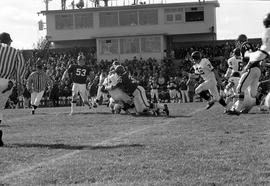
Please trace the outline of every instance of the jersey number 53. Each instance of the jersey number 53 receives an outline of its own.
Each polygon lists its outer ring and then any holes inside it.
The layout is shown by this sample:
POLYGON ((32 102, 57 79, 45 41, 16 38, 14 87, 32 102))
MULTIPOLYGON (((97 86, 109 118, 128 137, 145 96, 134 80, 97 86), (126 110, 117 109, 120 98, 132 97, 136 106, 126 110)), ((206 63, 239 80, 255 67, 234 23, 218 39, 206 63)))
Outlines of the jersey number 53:
POLYGON ((86 74, 86 69, 82 69, 78 68, 76 70, 76 76, 85 76, 86 74))

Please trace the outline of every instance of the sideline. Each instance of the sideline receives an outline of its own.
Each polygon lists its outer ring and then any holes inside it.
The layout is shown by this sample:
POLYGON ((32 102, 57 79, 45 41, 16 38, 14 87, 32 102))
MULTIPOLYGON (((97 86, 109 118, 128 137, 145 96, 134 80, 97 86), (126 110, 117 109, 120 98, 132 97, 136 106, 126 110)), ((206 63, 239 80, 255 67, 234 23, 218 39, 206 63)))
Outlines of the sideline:
MULTIPOLYGON (((1 183, 2 182, 8 179, 10 179, 14 177, 18 177, 21 174, 27 173, 28 172, 39 167, 47 166, 53 164, 57 161, 65 159, 77 154, 82 151, 80 150, 75 150, 75 151, 62 155, 58 157, 53 158, 49 160, 40 162, 28 167, 20 169, 16 171, 10 172, 12 173, 7 174, 0 178, 1 183)), ((173 119, 169 119, 165 122, 159 123, 155 123, 152 125, 151 125, 134 130, 130 131, 131 132, 125 133, 121 132, 116 135, 118 137, 113 137, 94 144, 92 144, 92 146, 96 146, 105 145, 121 139, 146 130, 157 127, 167 125, 173 122, 180 120, 185 120, 189 118, 171 118, 173 119)), ((189 116, 191 116, 203 110, 205 110, 200 108, 187 114, 189 116)), ((85 145, 90 145, 88 144, 82 144, 85 145)))

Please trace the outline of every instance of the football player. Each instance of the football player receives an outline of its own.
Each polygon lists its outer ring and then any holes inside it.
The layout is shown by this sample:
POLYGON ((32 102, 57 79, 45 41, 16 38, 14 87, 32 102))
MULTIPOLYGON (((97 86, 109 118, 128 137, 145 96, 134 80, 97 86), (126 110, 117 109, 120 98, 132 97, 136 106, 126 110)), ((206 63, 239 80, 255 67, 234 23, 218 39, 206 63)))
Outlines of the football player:
POLYGON ((116 111, 120 108, 126 111, 127 110, 133 107, 133 101, 132 97, 116 86, 120 80, 120 78, 117 74, 113 73, 112 73, 106 77, 103 83, 103 87, 102 91, 107 91, 111 97, 110 96, 109 103, 109 108, 111 109, 112 113, 119 112, 120 114, 120 111, 116 111), (118 107, 118 109, 114 109, 117 107, 118 107))
POLYGON ((239 98, 239 102, 238 107, 228 113, 230 114, 239 115, 242 108, 242 102, 244 99, 244 91, 249 87, 250 94, 252 98, 256 99, 257 92, 259 84, 259 80, 261 75, 260 65, 261 67, 261 61, 268 57, 270 53, 270 13, 268 13, 263 20, 263 23, 266 29, 264 34, 262 38, 262 45, 258 51, 252 52, 249 49, 245 51, 246 47, 244 47, 242 55, 243 55, 243 59, 249 59, 248 63, 247 64, 244 68, 243 73, 240 79, 239 86, 238 84, 237 90, 238 94, 235 96, 239 98))
POLYGON ((228 106, 227 105, 225 101, 220 95, 217 88, 217 82, 216 77, 214 72, 214 68, 209 60, 205 58, 202 58, 201 54, 199 51, 195 51, 191 54, 191 58, 194 64, 193 66, 194 72, 193 76, 197 79, 200 75, 203 78, 204 82, 203 82, 195 89, 195 93, 199 95, 201 95, 199 96, 207 101, 208 101, 208 106, 207 104, 206 109, 210 109, 217 101, 224 107, 228 106), (211 101, 211 97, 207 94, 206 90, 208 90, 213 98, 211 101))
POLYGON ((164 113, 168 116, 169 114, 169 110, 167 105, 156 104, 156 108, 152 108, 155 106, 152 104, 150 105, 148 101, 146 96, 145 89, 130 78, 128 74, 125 70, 123 66, 119 65, 115 67, 115 73, 120 77, 116 86, 123 90, 125 92, 133 97, 133 100, 135 108, 137 114, 148 114, 150 110, 155 112, 153 113, 159 115, 159 110, 162 109, 164 113))
POLYGON ((243 67, 243 63, 242 61, 240 48, 235 48, 233 51, 233 55, 232 57, 228 59, 228 68, 224 77, 227 79, 229 79, 234 72, 238 72, 240 73, 242 71, 243 67))
POLYGON ((86 88, 87 78, 91 73, 91 69, 87 66, 85 64, 86 59, 84 55, 79 55, 77 58, 77 64, 71 65, 68 68, 64 73, 62 77, 62 81, 63 81, 67 78, 70 78, 72 81, 73 82, 72 91, 71 110, 70 114, 71 116, 74 112, 74 108, 76 104, 76 98, 78 95, 79 94, 82 99, 84 104, 89 106, 90 109, 91 107, 91 105, 88 98, 88 92, 86 88))
POLYGON ((228 80, 228 84, 226 86, 224 90, 224 92, 226 96, 226 100, 225 100, 228 105, 231 100, 232 100, 233 104, 234 103, 236 102, 235 98, 232 98, 232 97, 236 92, 236 88, 238 85, 240 78, 240 73, 236 71, 234 72, 233 72, 231 76, 228 80))

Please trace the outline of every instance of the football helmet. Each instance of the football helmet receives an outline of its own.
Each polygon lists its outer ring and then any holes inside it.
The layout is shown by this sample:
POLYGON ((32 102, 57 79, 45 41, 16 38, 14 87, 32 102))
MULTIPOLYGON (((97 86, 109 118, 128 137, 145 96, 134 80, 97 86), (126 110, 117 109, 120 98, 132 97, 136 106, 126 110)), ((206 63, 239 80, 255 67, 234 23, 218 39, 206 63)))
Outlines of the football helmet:
POLYGON ((199 51, 195 51, 191 54, 191 58, 194 60, 200 60, 201 58, 201 53, 199 51))
POLYGON ((240 48, 236 48, 233 50, 233 54, 236 56, 241 56, 241 52, 240 48))
POLYGON ((247 36, 244 34, 240 34, 237 39, 237 41, 241 43, 247 41, 247 36))
POLYGON ((125 70, 123 66, 121 65, 117 65, 115 68, 115 73, 117 73, 119 75, 123 75, 125 72, 125 70))
POLYGON ((85 61, 86 59, 84 55, 79 55, 77 59, 78 64, 81 65, 85 65, 85 61))
POLYGON ((263 23, 265 27, 266 28, 270 27, 270 13, 266 14, 266 15, 263 20, 263 23))

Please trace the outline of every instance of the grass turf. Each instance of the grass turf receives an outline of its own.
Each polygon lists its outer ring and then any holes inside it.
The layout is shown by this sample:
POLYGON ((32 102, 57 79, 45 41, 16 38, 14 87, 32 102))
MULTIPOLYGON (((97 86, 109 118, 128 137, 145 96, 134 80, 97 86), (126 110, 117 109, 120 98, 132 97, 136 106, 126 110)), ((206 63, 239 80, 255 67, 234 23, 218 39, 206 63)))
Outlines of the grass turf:
POLYGON ((5 116, 6 120, 1 127, 4 133, 3 139, 5 144, 0 150, 0 185, 118 185, 270 185, 270 157, 269 140, 270 123, 269 114, 262 114, 254 108, 250 114, 235 116, 222 115, 223 110, 218 104, 209 110, 203 110, 205 103, 190 103, 186 104, 169 104, 171 117, 136 117, 124 114, 118 115, 112 115, 107 107, 103 106, 93 110, 89 110, 85 107, 77 107, 74 116, 68 116, 69 107, 37 109, 36 115, 31 115, 29 110, 5 110, 5 116))

